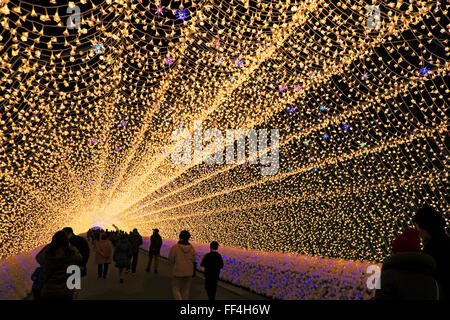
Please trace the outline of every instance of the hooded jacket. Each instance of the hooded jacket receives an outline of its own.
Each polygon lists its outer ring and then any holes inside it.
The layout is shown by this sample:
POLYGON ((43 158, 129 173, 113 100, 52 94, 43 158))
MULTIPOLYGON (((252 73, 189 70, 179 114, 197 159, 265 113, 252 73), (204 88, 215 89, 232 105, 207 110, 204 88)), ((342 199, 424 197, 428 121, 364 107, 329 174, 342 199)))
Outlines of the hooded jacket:
POLYGON ((131 245, 128 240, 124 239, 120 240, 115 249, 113 257, 116 267, 123 268, 129 268, 130 266, 132 254, 131 245))
POLYGON ((436 280, 433 275, 436 267, 436 263, 430 255, 422 252, 402 252, 394 254, 387 258, 383 264, 381 274, 381 288, 376 290, 375 297, 376 300, 436 300, 441 297, 440 289, 436 280))
POLYGON ((168 258, 169 262, 173 265, 173 277, 188 277, 194 275, 194 265, 196 262, 196 254, 195 250, 191 244, 187 243, 188 244, 180 242, 174 245, 173 245, 170 251, 168 258))
POLYGON ((160 235, 158 234, 153 234, 150 239, 150 243, 149 252, 151 254, 157 255, 155 254, 160 254, 160 250, 162 245, 162 239, 160 235))
POLYGON ((78 250, 74 247, 69 247, 69 252, 67 255, 62 248, 56 250, 55 255, 50 255, 49 246, 46 246, 37 254, 36 259, 43 269, 44 271, 44 277, 41 294, 41 299, 73 299, 73 290, 68 289, 67 284, 67 279, 71 275, 67 273, 67 268, 71 265, 79 265, 82 261, 82 257, 78 250))
POLYGON ((142 236, 138 233, 137 232, 135 233, 133 232, 129 238, 129 241, 131 245, 131 249, 133 253, 134 254, 135 254, 139 252, 139 248, 143 243, 142 236))
POLYGON ((112 244, 110 240, 106 239, 107 240, 98 240, 96 244, 95 264, 99 264, 110 263, 112 262, 113 254, 113 248, 112 244))

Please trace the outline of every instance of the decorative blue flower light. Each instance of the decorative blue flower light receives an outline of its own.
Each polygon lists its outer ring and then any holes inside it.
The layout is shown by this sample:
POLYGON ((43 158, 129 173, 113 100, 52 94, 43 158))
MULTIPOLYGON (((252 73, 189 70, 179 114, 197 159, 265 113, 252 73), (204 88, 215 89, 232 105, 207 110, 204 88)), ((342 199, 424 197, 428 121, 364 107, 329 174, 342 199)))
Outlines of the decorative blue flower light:
POLYGON ((243 59, 239 59, 241 60, 237 60, 236 63, 238 67, 241 67, 243 64, 243 59))
POLYGON ((322 104, 319 108, 320 111, 323 112, 325 111, 325 106, 323 105, 322 104))
POLYGON ((295 109, 292 107, 288 109, 289 113, 292 114, 295 112, 295 109))
POLYGON ((317 168, 313 168, 314 173, 315 172, 318 172, 318 169, 317 168))
POLYGON ((103 53, 104 47, 103 45, 95 44, 93 51, 97 53, 103 53))
POLYGON ((346 131, 350 128, 348 126, 344 124, 342 127, 343 130, 346 131))
POLYGON ((419 70, 422 77, 426 75, 430 69, 430 68, 423 67, 423 68, 419 70))
POLYGON ((188 18, 189 12, 190 11, 182 9, 177 12, 178 18, 176 19, 180 20, 184 20, 183 21, 188 18))
POLYGON ((329 136, 328 134, 324 134, 323 137, 324 140, 326 140, 330 137, 329 136))

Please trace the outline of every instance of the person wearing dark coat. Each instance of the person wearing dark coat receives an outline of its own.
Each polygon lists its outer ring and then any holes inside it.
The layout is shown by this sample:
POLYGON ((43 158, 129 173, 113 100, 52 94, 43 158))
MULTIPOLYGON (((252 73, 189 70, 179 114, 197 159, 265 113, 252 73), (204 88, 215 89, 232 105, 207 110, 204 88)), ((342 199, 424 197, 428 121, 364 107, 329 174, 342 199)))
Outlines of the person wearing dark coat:
POLYGON ((382 267, 380 283, 380 288, 375 291, 375 300, 439 300, 442 294, 438 283, 433 274, 436 268, 436 263, 432 257, 425 253, 421 252, 419 233, 414 228, 408 228, 393 241, 393 254, 385 260, 382 267))
POLYGON ((135 272, 136 274, 136 268, 138 260, 139 252, 139 246, 143 244, 143 240, 141 235, 139 234, 137 229, 134 229, 130 236, 129 235, 129 240, 131 245, 132 255, 133 253, 131 267, 133 275, 135 272))
POLYGON ((162 245, 162 239, 160 235, 159 234, 159 230, 157 229, 153 229, 153 234, 150 238, 149 257, 148 263, 147 265, 146 272, 150 272, 151 265, 154 258, 155 263, 154 264, 154 274, 158 273, 158 259, 160 254, 160 250, 162 245))
POLYGON ((218 251, 219 244, 214 240, 210 245, 210 252, 205 255, 202 260, 200 266, 205 268, 205 287, 209 300, 215 300, 217 285, 219 279, 220 271, 224 266, 222 257, 218 251))
POLYGON ((133 255, 130 242, 128 240, 125 235, 121 235, 121 237, 115 248, 113 256, 113 260, 115 261, 115 266, 118 268, 119 272, 119 277, 120 283, 124 282, 123 278, 123 274, 125 269, 129 269, 131 261, 131 259, 133 255))
POLYGON ((31 280, 33 281, 32 290, 33 296, 33 300, 40 300, 40 293, 43 285, 44 277, 44 271, 42 267, 37 267, 31 276, 31 280))
POLYGON ((70 245, 66 232, 60 231, 53 236, 51 243, 43 248, 36 256, 36 261, 40 264, 44 271, 44 278, 40 295, 41 300, 51 300, 55 299, 70 300, 74 299, 74 290, 69 289, 67 286, 67 279, 71 275, 67 273, 67 268, 72 265, 78 265, 82 262, 82 257, 77 248, 70 245))
POLYGON ((445 220, 442 215, 429 206, 424 206, 417 211, 413 219, 423 243, 423 251, 433 257, 437 265, 435 272, 435 276, 441 286, 444 300, 450 300, 450 239, 445 230, 445 220))
POLYGON ((82 257, 82 260, 80 266, 79 264, 81 271, 81 277, 83 277, 87 275, 87 263, 89 259, 90 254, 90 250, 89 245, 86 239, 82 237, 78 236, 73 233, 73 229, 71 227, 67 227, 62 230, 67 234, 69 241, 71 245, 77 248, 82 257))

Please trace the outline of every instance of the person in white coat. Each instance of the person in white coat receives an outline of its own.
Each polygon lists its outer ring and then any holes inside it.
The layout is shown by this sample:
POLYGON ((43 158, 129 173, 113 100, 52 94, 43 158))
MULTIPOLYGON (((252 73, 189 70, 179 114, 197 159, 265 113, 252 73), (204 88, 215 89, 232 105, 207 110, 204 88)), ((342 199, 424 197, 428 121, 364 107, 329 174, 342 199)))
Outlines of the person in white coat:
POLYGON ((169 261, 173 266, 173 272, 172 287, 173 295, 175 300, 187 300, 189 297, 189 292, 191 283, 196 271, 196 252, 192 245, 188 242, 190 238, 190 233, 184 229, 179 236, 179 242, 172 246, 168 257, 169 261))

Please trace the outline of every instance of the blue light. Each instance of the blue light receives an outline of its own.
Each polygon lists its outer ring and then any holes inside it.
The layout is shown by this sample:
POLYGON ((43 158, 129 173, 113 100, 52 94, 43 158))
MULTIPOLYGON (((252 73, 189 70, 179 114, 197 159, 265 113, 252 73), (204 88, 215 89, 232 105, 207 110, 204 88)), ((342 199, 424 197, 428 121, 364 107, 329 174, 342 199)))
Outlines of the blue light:
POLYGON ((350 128, 346 125, 343 125, 342 128, 345 132, 346 131, 350 128))
POLYGON ((291 107, 291 108, 288 109, 289 113, 292 114, 295 112, 295 109, 291 107))
POLYGON ((328 134, 324 134, 323 137, 324 140, 326 140, 330 137, 329 136, 328 134))
POLYGON ((426 75, 430 69, 430 68, 423 67, 423 68, 419 70, 422 77, 426 75))
POLYGON ((103 45, 95 44, 95 48, 92 50, 97 53, 102 53, 104 49, 104 46, 103 45))
POLYGON ((189 11, 188 10, 184 10, 182 9, 177 12, 178 18, 176 19, 180 20, 184 20, 183 21, 188 17, 189 13, 189 11))
POLYGON ((325 106, 323 105, 322 104, 319 108, 320 111, 323 112, 325 111, 325 106))

